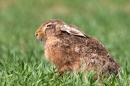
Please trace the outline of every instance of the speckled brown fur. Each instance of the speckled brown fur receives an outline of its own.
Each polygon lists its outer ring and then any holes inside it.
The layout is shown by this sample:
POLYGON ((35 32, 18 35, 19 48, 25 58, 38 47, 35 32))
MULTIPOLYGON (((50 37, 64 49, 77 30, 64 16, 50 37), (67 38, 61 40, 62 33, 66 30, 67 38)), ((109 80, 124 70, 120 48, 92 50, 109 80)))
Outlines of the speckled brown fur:
MULTIPOLYGON (((68 29, 71 31, 69 34, 68 30, 64 31, 66 30, 62 31, 61 29, 65 23, 63 21, 55 19, 53 19, 44 23, 41 26, 36 32, 35 35, 36 33, 37 38, 43 41, 45 41, 44 47, 45 51, 45 54, 46 58, 56 66, 59 73, 61 76, 64 72, 69 71, 74 71, 83 70, 88 69, 86 70, 94 71, 98 74, 102 75, 107 73, 112 74, 118 74, 119 70, 120 72, 120 67, 117 62, 115 62, 109 53, 101 43, 96 39, 92 37, 86 35, 82 32, 80 32, 80 30, 74 33, 70 33, 77 30, 77 27, 72 28, 72 30, 68 29), (53 26, 48 26, 46 25, 50 24, 53 26), (49 27, 48 29, 45 27, 49 27)), ((71 27, 73 27, 72 25, 71 27)))

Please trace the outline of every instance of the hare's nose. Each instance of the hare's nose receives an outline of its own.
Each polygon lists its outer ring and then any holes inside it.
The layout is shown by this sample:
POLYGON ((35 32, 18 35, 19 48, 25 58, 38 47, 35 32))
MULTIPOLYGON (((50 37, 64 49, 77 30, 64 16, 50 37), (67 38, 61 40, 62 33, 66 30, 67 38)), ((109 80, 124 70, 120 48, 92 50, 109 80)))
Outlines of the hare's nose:
POLYGON ((36 38, 38 35, 39 34, 35 34, 36 38))

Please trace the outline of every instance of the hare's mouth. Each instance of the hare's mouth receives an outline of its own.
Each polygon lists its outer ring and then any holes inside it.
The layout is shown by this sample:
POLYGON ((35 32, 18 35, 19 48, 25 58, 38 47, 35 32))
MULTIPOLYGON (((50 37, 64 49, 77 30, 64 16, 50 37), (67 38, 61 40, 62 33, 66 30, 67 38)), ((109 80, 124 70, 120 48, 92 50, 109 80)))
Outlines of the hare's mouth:
POLYGON ((38 40, 43 41, 44 41, 43 38, 36 37, 38 40))
POLYGON ((40 41, 43 41, 43 39, 40 39, 40 41))

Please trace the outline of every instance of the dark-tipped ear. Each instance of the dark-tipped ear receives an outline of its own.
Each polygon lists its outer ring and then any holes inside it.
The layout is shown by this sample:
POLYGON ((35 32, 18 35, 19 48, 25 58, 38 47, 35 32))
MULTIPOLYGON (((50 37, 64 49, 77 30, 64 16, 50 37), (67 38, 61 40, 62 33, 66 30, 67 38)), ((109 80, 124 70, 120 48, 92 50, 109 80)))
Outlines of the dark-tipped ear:
POLYGON ((87 37, 83 31, 82 31, 77 27, 73 25, 64 24, 61 28, 61 31, 64 31, 70 34, 84 37, 87 37))

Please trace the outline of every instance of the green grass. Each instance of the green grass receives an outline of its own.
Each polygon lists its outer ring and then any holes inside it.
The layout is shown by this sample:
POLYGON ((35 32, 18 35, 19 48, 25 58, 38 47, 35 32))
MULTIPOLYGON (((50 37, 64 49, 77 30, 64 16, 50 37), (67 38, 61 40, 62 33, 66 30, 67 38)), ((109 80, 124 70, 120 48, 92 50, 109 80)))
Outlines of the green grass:
POLYGON ((130 24, 130 1, 128 0, 75 0, 73 1, 65 0, 11 0, 0 0, 0 86, 87 86, 101 86, 99 85, 106 86, 129 86, 130 82, 130 24), (34 35, 35 32, 42 23, 47 20, 52 18, 57 18, 69 23, 73 24, 77 26, 82 29, 85 33, 94 37, 100 40, 105 46, 111 54, 115 60, 119 63, 122 69, 120 76, 119 74, 119 79, 113 77, 112 75, 108 78, 103 78, 103 83, 98 83, 98 81, 93 81, 92 77, 94 73, 89 73, 88 77, 81 72, 77 73, 73 76, 69 73, 64 74, 62 77, 58 78, 56 73, 57 71, 54 65, 51 64, 45 59, 43 49, 42 43, 37 40, 34 35))

